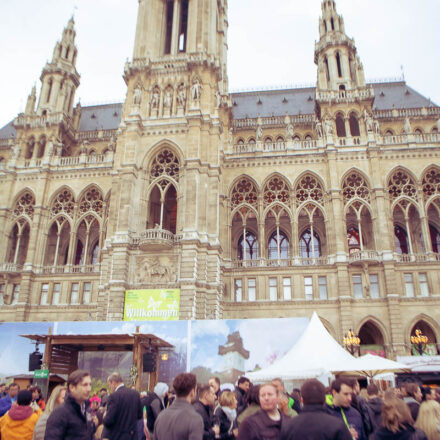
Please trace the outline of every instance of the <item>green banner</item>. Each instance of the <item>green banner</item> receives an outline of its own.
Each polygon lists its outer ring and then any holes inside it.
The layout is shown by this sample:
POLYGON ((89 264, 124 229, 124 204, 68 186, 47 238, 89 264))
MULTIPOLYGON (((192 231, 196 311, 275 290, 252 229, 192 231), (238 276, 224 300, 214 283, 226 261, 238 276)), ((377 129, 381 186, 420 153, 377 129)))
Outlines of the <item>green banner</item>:
POLYGON ((180 299, 180 289, 147 289, 143 290, 127 290, 125 295, 124 314, 123 321, 141 321, 146 320, 157 321, 161 320, 170 321, 179 319, 180 299))
POLYGON ((49 376, 49 370, 47 369, 43 370, 34 370, 34 379, 47 379, 49 376))

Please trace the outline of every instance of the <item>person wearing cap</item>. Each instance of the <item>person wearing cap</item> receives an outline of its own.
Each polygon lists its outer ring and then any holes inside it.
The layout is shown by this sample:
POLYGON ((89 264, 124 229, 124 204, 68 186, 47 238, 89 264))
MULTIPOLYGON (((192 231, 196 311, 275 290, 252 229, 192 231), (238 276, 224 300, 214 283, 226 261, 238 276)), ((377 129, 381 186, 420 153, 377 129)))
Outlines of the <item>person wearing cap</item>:
POLYGON ((12 406, 10 410, 0 419, 0 431, 2 439, 13 440, 31 440, 34 432, 35 426, 39 418, 42 413, 40 409, 36 411, 33 410, 30 405, 32 401, 32 393, 27 390, 23 390, 18 393, 16 404, 12 406))

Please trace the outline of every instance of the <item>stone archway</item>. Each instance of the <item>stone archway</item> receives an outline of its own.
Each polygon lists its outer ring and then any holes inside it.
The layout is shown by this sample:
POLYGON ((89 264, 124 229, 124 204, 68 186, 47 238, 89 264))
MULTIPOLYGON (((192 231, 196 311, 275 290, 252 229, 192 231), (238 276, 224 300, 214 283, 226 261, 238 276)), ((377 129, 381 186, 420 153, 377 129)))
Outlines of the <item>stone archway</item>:
MULTIPOLYGON (((428 338, 428 341, 426 345, 423 349, 423 354, 430 355, 438 355, 439 353, 436 334, 434 330, 429 323, 422 319, 419 319, 413 326, 411 330, 410 336, 416 336, 416 331, 420 330, 422 334, 428 338)), ((417 350, 415 345, 411 343, 411 355, 418 356, 422 354, 417 350)))
POLYGON ((385 339, 382 331, 376 323, 371 320, 367 320, 360 328, 358 334, 361 341, 360 351, 361 355, 369 353, 380 356, 386 357, 386 352, 385 339))

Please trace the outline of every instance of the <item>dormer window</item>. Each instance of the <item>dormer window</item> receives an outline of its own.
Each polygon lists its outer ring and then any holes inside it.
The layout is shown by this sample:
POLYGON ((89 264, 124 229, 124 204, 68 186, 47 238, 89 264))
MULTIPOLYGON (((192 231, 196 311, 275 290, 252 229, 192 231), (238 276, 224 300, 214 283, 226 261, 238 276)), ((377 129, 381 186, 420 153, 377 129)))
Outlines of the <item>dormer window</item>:
POLYGON ((92 112, 91 119, 96 119, 96 115, 97 114, 93 113, 92 112))

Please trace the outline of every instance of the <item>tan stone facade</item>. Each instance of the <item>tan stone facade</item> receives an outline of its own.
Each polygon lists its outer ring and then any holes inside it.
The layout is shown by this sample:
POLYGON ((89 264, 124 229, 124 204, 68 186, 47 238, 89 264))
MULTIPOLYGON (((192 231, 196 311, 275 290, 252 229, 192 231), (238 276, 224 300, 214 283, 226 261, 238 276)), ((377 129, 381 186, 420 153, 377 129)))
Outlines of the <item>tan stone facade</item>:
POLYGON ((140 0, 134 54, 123 70, 128 92, 124 104, 89 107, 74 106, 74 97, 80 78, 77 72, 74 22, 70 21, 43 72, 38 104, 35 88, 29 96, 25 112, 0 131, 0 302, 0 321, 99 320, 122 320, 125 289, 145 288, 181 288, 181 319, 205 319, 310 316, 315 309, 331 333, 340 340, 349 328, 360 334, 365 345, 382 346, 389 356, 409 353, 411 332, 418 326, 434 345, 440 338, 440 109, 402 82, 367 84, 354 42, 345 34, 344 23, 332 0, 323 0, 319 41, 316 45, 317 88, 252 92, 229 94, 226 73, 227 1, 140 0))

